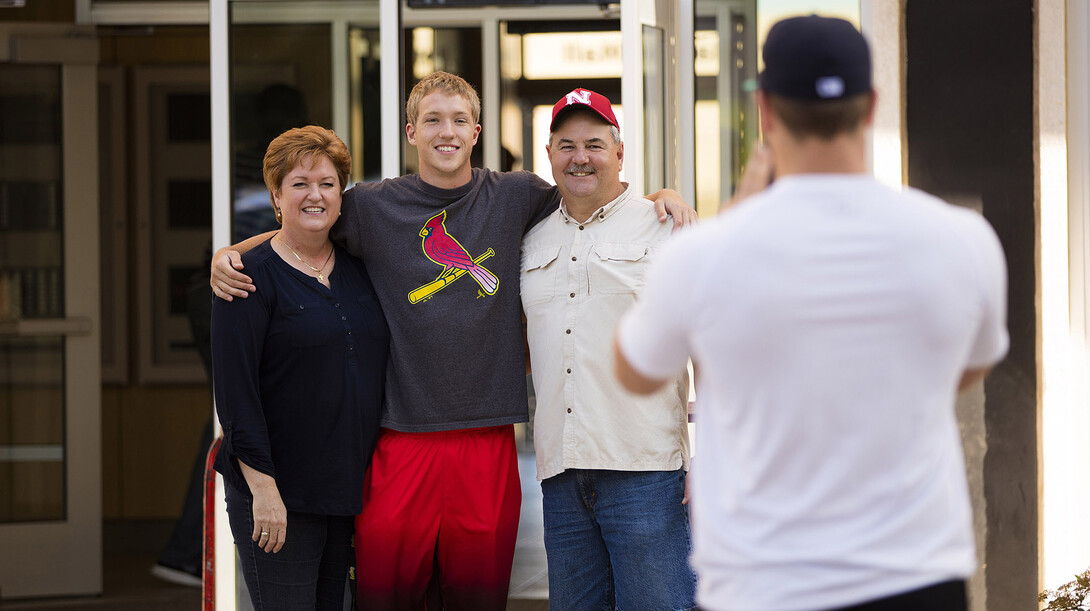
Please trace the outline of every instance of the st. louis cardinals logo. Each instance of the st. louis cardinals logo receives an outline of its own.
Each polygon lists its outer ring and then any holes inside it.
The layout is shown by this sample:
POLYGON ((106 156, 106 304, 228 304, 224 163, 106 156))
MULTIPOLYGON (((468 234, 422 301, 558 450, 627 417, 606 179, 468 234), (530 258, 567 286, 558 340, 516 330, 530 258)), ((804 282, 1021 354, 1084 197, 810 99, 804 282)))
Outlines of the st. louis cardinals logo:
POLYGON ((491 248, 476 258, 472 258, 457 240, 447 233, 444 223, 447 213, 443 211, 427 220, 419 234, 422 238, 422 249, 428 258, 444 268, 436 279, 410 292, 408 296, 409 302, 415 304, 428 298, 468 272, 480 286, 481 291, 488 295, 492 295, 497 291, 499 282, 497 277, 479 263, 495 254, 491 248))

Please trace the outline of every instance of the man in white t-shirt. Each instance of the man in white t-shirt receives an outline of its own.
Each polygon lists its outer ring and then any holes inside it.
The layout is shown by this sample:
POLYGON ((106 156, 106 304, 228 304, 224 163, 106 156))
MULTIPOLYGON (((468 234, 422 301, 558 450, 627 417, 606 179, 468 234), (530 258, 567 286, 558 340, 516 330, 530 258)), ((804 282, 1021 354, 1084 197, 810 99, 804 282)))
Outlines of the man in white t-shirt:
POLYGON ((975 568, 971 514, 954 406, 956 392, 979 380, 1007 352, 1005 262, 996 234, 979 215, 911 189, 900 191, 880 185, 867 173, 865 137, 874 109, 869 50, 861 34, 847 21, 810 16, 781 20, 768 33, 757 99, 776 181, 710 222, 669 242, 651 269, 640 301, 620 322, 615 344, 619 379, 632 390, 650 392, 681 369, 690 355, 699 368, 698 456, 693 468, 694 565, 699 576, 698 603, 708 610, 965 610, 965 581, 975 568))

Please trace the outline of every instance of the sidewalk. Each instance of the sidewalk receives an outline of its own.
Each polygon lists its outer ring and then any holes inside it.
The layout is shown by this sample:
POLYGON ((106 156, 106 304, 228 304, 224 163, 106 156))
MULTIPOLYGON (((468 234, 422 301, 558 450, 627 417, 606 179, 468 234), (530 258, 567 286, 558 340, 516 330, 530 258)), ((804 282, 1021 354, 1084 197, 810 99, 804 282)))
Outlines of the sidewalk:
MULTIPOLYGON (((101 597, 16 601, 3 601, 0 605, 5 611, 148 611, 198 611, 201 607, 201 590, 167 583, 152 576, 149 571, 169 533, 172 521, 123 522, 110 523, 104 533, 110 540, 105 542, 106 552, 104 559, 104 592, 101 597)), ((512 573, 508 611, 547 611, 548 582, 543 537, 542 504, 540 486, 535 477, 534 453, 519 452, 519 467, 523 493, 523 503, 512 573)))

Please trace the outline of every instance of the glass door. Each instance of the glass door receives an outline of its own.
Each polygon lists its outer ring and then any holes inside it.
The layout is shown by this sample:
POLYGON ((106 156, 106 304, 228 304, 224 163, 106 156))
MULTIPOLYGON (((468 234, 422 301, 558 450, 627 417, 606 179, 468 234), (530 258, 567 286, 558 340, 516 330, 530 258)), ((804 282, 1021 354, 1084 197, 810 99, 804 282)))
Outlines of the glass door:
MULTIPOLYGON (((510 170, 524 169, 536 173, 545 181, 553 183, 552 169, 546 153, 552 109, 557 100, 576 88, 585 88, 607 96, 623 129, 627 122, 627 106, 621 97, 622 47, 618 15, 589 12, 569 20, 570 15, 542 11, 534 20, 509 20, 499 21, 499 56, 493 60, 498 64, 499 88, 500 164, 493 169, 510 170)), ((482 139, 490 135, 487 129, 482 134, 482 139)), ((490 83, 484 83, 486 89, 494 86, 490 83)))
POLYGON ((102 589, 101 404, 100 375, 97 124, 97 79, 94 64, 84 63, 98 56, 96 41, 56 38, 15 45, 12 63, 0 63, 0 550, 0 596, 4 599, 101 593, 102 589))
POLYGON ((695 112, 697 125, 702 127, 696 131, 696 156, 695 165, 697 182, 695 206, 703 218, 716 215, 720 202, 730 199, 741 175, 743 165, 757 137, 757 115, 753 97, 744 90, 745 82, 756 78, 756 0, 698 0, 696 4, 695 44, 696 54, 694 65, 696 88, 695 112))

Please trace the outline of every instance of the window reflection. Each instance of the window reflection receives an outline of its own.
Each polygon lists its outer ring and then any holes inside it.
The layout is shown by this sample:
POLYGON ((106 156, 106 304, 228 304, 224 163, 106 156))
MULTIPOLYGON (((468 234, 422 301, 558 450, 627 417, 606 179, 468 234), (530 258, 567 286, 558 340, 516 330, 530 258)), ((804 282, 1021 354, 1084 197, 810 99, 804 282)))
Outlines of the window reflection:
POLYGON ((332 126, 332 80, 330 27, 326 24, 234 24, 231 28, 232 51, 231 64, 232 146, 233 163, 232 184, 234 205, 232 243, 278 227, 262 175, 262 162, 269 142, 285 130, 310 124, 332 126))
POLYGON ((55 319, 64 317, 63 214, 61 169, 62 147, 60 67, 0 64, 0 492, 0 523, 65 519, 64 382, 64 338, 57 336, 29 336, 20 322, 32 319, 55 319))
POLYGON ((612 18, 596 21, 513 21, 501 23, 500 53, 501 79, 501 138, 504 160, 503 169, 526 169, 534 172, 552 184, 552 170, 545 152, 552 107, 559 98, 579 86, 603 94, 611 100, 620 124, 624 125, 621 95, 621 43, 620 22, 612 18))
POLYGON ((347 142, 352 154, 353 164, 352 181, 376 181, 381 179, 381 136, 380 41, 378 28, 352 27, 349 33, 350 60, 349 67, 350 92, 352 92, 350 126, 350 138, 347 142))
MULTIPOLYGON (((439 70, 459 75, 476 88, 483 104, 484 95, 483 86, 481 28, 477 27, 418 27, 405 30, 407 56, 402 65, 405 87, 402 104, 414 85, 427 75, 439 70)), ((420 167, 415 147, 404 146, 404 173, 417 173, 420 167)), ((483 167, 483 146, 479 144, 472 149, 470 162, 473 167, 483 167)))
POLYGON ((742 167, 756 137, 756 116, 752 96, 744 92, 745 81, 756 77, 756 46, 754 41, 753 2, 700 2, 697 6, 695 29, 695 62, 696 94, 695 113, 696 135, 696 208, 702 217, 716 214, 720 202, 730 198, 741 174, 742 167))

